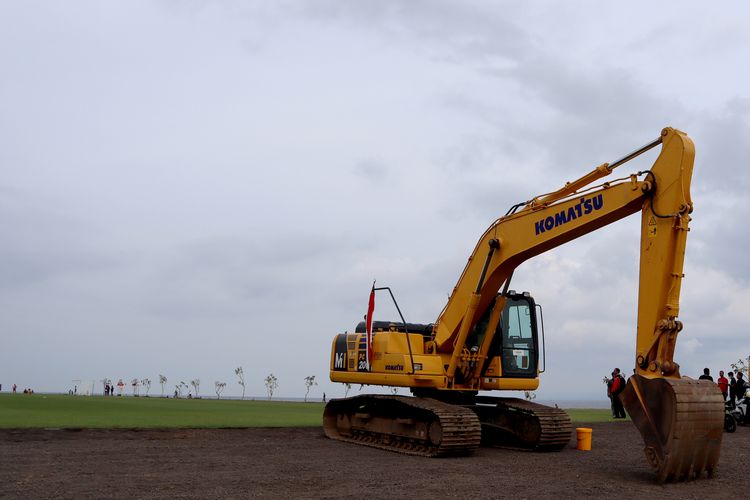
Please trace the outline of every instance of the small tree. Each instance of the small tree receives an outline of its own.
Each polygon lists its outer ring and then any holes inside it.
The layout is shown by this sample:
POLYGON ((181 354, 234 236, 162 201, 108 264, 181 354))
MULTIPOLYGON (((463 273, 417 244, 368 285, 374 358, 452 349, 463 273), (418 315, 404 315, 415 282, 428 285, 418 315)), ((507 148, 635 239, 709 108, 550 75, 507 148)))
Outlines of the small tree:
POLYGON ((190 384, 192 385, 195 390, 195 397, 198 397, 200 382, 200 380, 198 379, 193 379, 195 380, 191 380, 190 384))
POLYGON ((351 384, 349 383, 345 383, 345 393, 344 397, 346 398, 348 394, 348 393, 351 389, 351 384))
POLYGON ((244 401, 245 389, 245 383, 244 374, 242 366, 240 366, 234 370, 235 374, 237 375, 239 379, 238 384, 242 386, 242 398, 244 401))
POLYGON ((142 386, 145 387, 146 393, 145 391, 145 396, 148 397, 149 389, 150 391, 151 380, 147 378, 145 378, 140 381, 142 386))
POLYGON ((277 389, 278 385, 278 381, 276 377, 271 373, 264 380, 265 385, 267 392, 269 400, 272 399, 273 393, 277 389))
POLYGON ((183 388, 187 390, 188 386, 184 381, 181 381, 180 383, 176 385, 177 397, 182 397, 182 392, 183 388))
POLYGON ((735 363, 730 364, 735 372, 740 372, 744 374, 746 381, 748 374, 748 368, 750 368, 750 356, 746 359, 740 359, 735 363))
POLYGON ((313 375, 305 377, 306 394, 305 395, 304 401, 307 402, 307 399, 310 388, 314 385, 318 385, 316 381, 315 380, 315 376, 313 375))
POLYGON ((531 401, 537 398, 535 392, 531 391, 524 391, 524 399, 528 401, 531 401))
POLYGON ((398 388, 396 387, 391 387, 390 389, 393 395, 397 395, 398 393, 398 388))
POLYGON ((159 374, 159 382, 161 385, 161 389, 162 389, 161 394, 162 398, 164 395, 164 385, 168 380, 166 379, 168 378, 161 374, 159 374))
POLYGON ((139 379, 135 378, 131 380, 131 385, 133 388, 133 396, 138 396, 138 393, 139 379))
POLYGON ((217 381, 215 383, 215 391, 217 395, 217 399, 220 399, 220 395, 221 393, 224 389, 226 385, 226 383, 217 381))

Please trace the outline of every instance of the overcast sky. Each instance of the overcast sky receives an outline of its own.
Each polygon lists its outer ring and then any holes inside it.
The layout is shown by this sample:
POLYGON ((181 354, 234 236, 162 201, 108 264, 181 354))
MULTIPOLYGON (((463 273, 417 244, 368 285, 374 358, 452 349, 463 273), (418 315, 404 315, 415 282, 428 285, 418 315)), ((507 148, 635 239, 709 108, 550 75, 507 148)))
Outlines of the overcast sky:
MULTIPOLYGON (((282 398, 304 395, 304 376, 315 375, 319 383, 310 394, 343 395, 343 387, 327 380, 333 335, 352 329, 365 313, 371 281, 392 287, 408 322, 434 322, 483 229, 515 203, 549 191, 656 138, 663 126, 675 126, 691 135, 697 150, 692 192, 695 208, 688 244, 680 319, 684 322, 675 357, 684 375, 697 376, 706 365, 715 373, 749 353, 747 307, 750 300, 747 223, 750 218, 750 69, 750 7, 742 1, 721 9, 708 2, 472 2, 416 1, 216 2, 167 0, 115 2, 0 2, 0 381, 5 392, 12 383, 42 391, 66 391, 74 380, 150 378, 158 394, 158 373, 167 376, 170 393, 178 381, 200 378, 202 394, 213 394, 214 380, 227 382, 226 395, 240 395, 233 368, 244 366, 248 396, 264 395, 263 377, 274 372, 282 398)), ((634 360, 639 231, 636 215, 521 265, 511 288, 530 291, 545 308, 547 366, 537 397, 548 400, 604 398, 602 378, 617 366, 628 372, 634 360)), ((619 168, 618 175, 650 167, 655 154, 619 168)), ((395 311, 379 296, 375 319, 396 319, 395 311)))

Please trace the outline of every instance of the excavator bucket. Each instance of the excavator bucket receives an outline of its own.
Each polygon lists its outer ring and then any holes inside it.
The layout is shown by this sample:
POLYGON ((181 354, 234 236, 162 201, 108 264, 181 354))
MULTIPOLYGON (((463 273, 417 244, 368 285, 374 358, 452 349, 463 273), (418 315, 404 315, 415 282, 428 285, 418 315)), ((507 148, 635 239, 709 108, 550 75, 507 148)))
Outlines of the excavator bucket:
POLYGON ((712 477, 717 467, 723 430, 724 406, 721 393, 716 385, 708 381, 689 379, 650 378, 633 374, 620 397, 630 417, 643 436, 647 460, 655 470, 659 482, 689 480, 702 477, 704 471, 708 477, 712 477))

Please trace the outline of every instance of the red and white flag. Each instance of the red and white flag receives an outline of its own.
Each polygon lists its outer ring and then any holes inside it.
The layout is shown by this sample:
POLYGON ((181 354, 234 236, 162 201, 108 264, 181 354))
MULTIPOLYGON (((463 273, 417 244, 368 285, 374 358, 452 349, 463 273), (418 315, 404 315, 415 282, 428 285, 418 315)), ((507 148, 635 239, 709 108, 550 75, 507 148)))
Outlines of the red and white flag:
POLYGON ((367 349, 367 364, 369 369, 371 361, 373 356, 372 345, 372 320, 375 304, 375 281, 373 284, 370 295, 369 300, 366 321, 367 349))

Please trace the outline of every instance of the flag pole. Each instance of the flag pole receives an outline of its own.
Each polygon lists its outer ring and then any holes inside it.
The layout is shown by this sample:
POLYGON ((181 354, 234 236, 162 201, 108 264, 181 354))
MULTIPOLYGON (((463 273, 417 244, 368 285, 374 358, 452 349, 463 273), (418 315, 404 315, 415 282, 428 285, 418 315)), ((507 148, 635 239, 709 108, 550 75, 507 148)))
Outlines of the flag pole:
POLYGON ((367 342, 366 359, 368 372, 371 370, 371 364, 373 356, 372 345, 372 331, 373 315, 375 303, 375 287, 376 279, 373 282, 369 299, 366 320, 366 330, 367 342))

